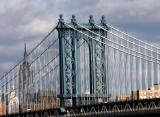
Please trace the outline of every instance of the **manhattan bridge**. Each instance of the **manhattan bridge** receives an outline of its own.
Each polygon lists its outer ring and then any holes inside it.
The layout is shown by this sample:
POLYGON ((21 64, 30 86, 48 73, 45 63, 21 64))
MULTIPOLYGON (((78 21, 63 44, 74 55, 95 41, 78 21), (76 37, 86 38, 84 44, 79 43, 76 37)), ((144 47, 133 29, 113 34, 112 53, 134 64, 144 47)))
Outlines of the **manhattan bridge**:
POLYGON ((70 22, 66 22, 61 14, 58 23, 35 48, 34 48, 28 53, 25 45, 24 58, 9 71, 5 75, 0 78, 0 116, 13 117, 48 117, 61 116, 70 117, 77 116, 81 117, 98 116, 104 117, 121 116, 134 116, 139 115, 152 116, 150 115, 160 116, 160 48, 156 47, 148 42, 142 41, 118 29, 107 23, 105 18, 103 15, 99 22, 95 22, 93 16, 89 16, 89 21, 85 23, 79 23, 75 16, 73 14, 70 22))

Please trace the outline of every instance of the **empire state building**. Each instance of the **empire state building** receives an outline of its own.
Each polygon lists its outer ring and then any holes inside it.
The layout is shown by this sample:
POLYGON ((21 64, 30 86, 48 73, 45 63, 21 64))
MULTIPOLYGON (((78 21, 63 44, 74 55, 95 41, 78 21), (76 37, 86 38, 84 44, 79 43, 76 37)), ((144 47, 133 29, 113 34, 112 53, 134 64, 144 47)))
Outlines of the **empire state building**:
POLYGON ((25 45, 24 54, 24 58, 22 64, 20 65, 19 76, 19 97, 20 111, 23 111, 23 105, 27 104, 29 100, 30 96, 29 95, 30 88, 28 87, 30 86, 32 81, 31 78, 32 80, 31 74, 29 61, 28 63, 27 58, 26 43, 25 45))

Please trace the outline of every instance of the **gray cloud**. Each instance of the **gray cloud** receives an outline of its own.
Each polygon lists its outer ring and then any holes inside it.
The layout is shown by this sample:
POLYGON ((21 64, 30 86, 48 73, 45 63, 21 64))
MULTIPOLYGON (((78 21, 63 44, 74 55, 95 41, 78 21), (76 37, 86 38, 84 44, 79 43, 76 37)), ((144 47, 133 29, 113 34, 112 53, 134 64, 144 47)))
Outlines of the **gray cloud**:
POLYGON ((9 63, 14 64, 23 56, 23 49, 24 41, 28 43, 28 48, 29 50, 35 46, 37 42, 41 40, 53 26, 55 26, 59 18, 59 14, 63 13, 66 21, 70 20, 72 14, 76 14, 77 20, 84 23, 88 21, 89 14, 93 14, 96 21, 99 21, 101 15, 105 15, 108 22, 117 27, 134 35, 138 38, 149 41, 153 41, 155 42, 160 40, 159 32, 160 26, 160 15, 159 11, 160 5, 160 1, 158 0, 98 0, 40 0, 0 0, 0 19, 1 17, 0 26, 0 74, 10 68, 9 63))

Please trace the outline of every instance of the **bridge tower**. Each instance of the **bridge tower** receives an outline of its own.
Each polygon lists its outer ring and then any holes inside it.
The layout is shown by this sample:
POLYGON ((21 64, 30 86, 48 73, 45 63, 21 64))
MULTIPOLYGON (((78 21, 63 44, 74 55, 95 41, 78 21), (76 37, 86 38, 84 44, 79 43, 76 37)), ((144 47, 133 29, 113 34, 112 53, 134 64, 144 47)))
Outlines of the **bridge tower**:
MULTIPOLYGON (((73 16, 72 14, 71 22, 68 26, 67 24, 64 20, 62 15, 60 15, 60 16, 57 28, 59 37, 59 43, 60 65, 60 106, 65 107, 68 100, 71 100, 72 104, 72 106, 76 106, 80 104, 81 102, 82 95, 79 94, 80 90, 82 90, 82 86, 79 85, 79 82, 81 82, 81 69, 80 65, 82 61, 80 55, 81 57, 81 52, 79 48, 80 43, 82 39, 83 39, 86 44, 87 42, 88 49, 87 47, 89 62, 89 69, 87 69, 89 74, 87 77, 89 77, 89 89, 88 93, 91 98, 92 102, 96 101, 97 97, 100 96, 104 97, 103 96, 107 91, 107 86, 103 84, 105 84, 107 79, 106 74, 106 67, 107 69, 106 62, 106 45, 105 47, 106 40, 104 40, 104 38, 99 37, 95 35, 88 30, 90 30, 97 34, 101 35, 102 36, 107 37, 107 33, 103 30, 99 28, 96 26, 92 15, 89 18, 89 22, 86 24, 79 24, 76 19, 74 14, 73 16), (104 42, 105 43, 99 43, 97 40, 104 42), (95 38, 96 40, 94 40, 90 38, 91 37, 95 38), (86 36, 84 35, 86 34, 90 36, 90 37, 86 36), (80 30, 83 33, 79 33, 80 30)), ((104 16, 103 15, 101 21, 100 25, 104 27, 107 30, 109 30, 106 24, 106 21, 104 16)))

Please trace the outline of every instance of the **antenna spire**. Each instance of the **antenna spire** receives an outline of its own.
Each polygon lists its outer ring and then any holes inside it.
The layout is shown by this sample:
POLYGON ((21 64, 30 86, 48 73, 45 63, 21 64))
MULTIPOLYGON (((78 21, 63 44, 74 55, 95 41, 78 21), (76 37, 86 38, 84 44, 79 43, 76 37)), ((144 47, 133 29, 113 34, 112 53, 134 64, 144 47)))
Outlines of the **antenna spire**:
POLYGON ((26 60, 27 56, 26 43, 24 45, 24 60, 26 60))

